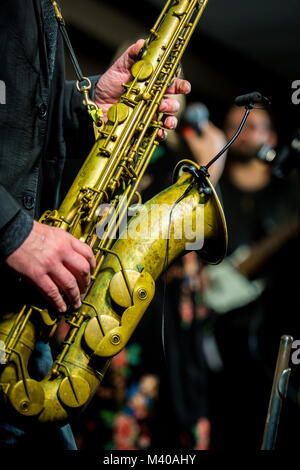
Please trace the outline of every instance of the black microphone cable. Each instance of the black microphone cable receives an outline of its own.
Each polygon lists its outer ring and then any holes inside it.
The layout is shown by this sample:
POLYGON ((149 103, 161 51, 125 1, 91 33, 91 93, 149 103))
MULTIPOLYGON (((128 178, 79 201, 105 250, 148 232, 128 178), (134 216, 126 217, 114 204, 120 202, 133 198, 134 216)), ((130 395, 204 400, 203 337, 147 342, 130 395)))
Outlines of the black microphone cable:
POLYGON ((205 166, 206 170, 225 153, 228 149, 234 142, 240 134, 249 115, 252 109, 265 109, 265 106, 271 104, 271 101, 260 93, 258 92, 253 92, 247 94, 236 97, 234 101, 237 106, 245 106, 246 110, 244 116, 238 129, 236 133, 232 138, 218 154, 205 166), (260 103, 264 105, 260 108, 254 106, 257 104, 260 103))

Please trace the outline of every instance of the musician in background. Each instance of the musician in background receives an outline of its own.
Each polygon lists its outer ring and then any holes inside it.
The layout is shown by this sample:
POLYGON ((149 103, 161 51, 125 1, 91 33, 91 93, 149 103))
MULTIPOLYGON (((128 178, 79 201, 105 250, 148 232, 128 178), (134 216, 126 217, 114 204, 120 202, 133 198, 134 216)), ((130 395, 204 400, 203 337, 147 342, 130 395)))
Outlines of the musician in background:
MULTIPOLYGON (((267 265, 259 264, 260 271, 250 273, 265 282, 265 294, 261 295, 263 283, 257 282, 246 290, 252 294, 241 306, 229 307, 225 316, 220 316, 205 301, 205 294, 212 283, 212 271, 202 265, 195 253, 190 253, 183 258, 181 266, 177 264, 169 269, 166 302, 166 342, 167 363, 163 374, 156 431, 157 445, 163 444, 170 447, 175 443, 187 447, 193 442, 190 431, 193 423, 196 438, 195 447, 199 449, 220 449, 246 446, 251 449, 260 447, 272 379, 273 369, 267 370, 256 347, 256 328, 261 325, 263 353, 267 353, 265 361, 276 359, 279 338, 284 331, 291 331, 292 326, 285 311, 283 299, 290 298, 290 304, 296 301, 295 296, 296 290, 284 260, 287 251, 282 251, 280 256, 274 251, 267 265), (272 296, 277 299, 277 327, 268 321, 268 315, 273 312, 276 302, 270 303, 272 296), (285 266, 283 281, 280 268, 285 266), (280 291, 281 302, 274 295, 280 291), (250 402, 255 403, 255 410, 251 407, 250 402), (281 318, 283 310, 285 321, 281 318)), ((252 110, 240 136, 229 151, 223 175, 224 160, 211 167, 211 179, 215 185, 218 181, 228 227, 229 240, 228 255, 232 255, 238 248, 252 245, 294 218, 298 206, 295 182, 277 180, 272 177, 272 167, 257 158, 257 153, 263 145, 276 146, 278 138, 270 114, 264 110, 252 110)), ((206 164, 233 135, 238 128, 245 110, 233 106, 226 115, 224 129, 226 136, 210 122, 202 123, 202 135, 185 122, 181 129, 185 151, 180 152, 178 156, 193 158, 200 164, 206 164)), ((162 310, 162 302, 155 296, 150 314, 162 310)), ((294 241, 297 231, 293 222, 290 235, 283 237, 286 241, 290 239, 294 241)), ((232 300, 240 287, 233 286, 228 293, 232 300)), ((226 273, 222 278, 229 287, 229 278, 226 273)), ((160 178, 158 170, 152 180, 157 184, 156 175, 160 178)), ((295 256, 293 245, 289 245, 290 252, 295 256)), ((165 178, 165 174, 157 161, 157 166, 165 178)), ((219 290, 221 285, 216 284, 214 289, 219 290)), ((160 300, 164 294, 160 289, 160 300)))
MULTIPOLYGON (((273 192, 271 187, 272 167, 257 158, 257 153, 263 145, 276 146, 278 139, 269 114, 266 110, 257 110, 252 110, 240 135, 230 148, 225 172, 220 183, 224 200, 224 208, 228 215, 227 220, 229 236, 229 254, 243 243, 249 244, 260 235, 253 232, 259 230, 258 224, 262 224, 261 232, 270 231, 277 223, 278 216, 282 218, 283 214, 277 216, 268 215, 272 208, 268 206, 271 201, 265 199, 269 191, 273 192), (266 213, 261 214, 265 209, 266 213), (260 216, 261 221, 257 222, 260 216)), ((225 119, 224 130, 228 139, 232 138, 238 127, 244 113, 244 109, 234 105, 229 111, 225 119)), ((279 209, 274 207, 274 212, 279 209)))
MULTIPOLYGON (((297 215, 299 207, 299 192, 293 175, 291 180, 280 180, 272 177, 272 166, 258 159, 257 154, 263 145, 276 146, 278 138, 269 112, 265 110, 252 110, 243 130, 228 152, 225 170, 219 182, 229 236, 228 261, 236 267, 225 272, 226 261, 219 267, 204 268, 200 275, 202 290, 199 303, 210 315, 214 335, 210 335, 210 339, 216 342, 219 361, 215 358, 210 377, 210 404, 212 424, 212 449, 220 449, 245 447, 249 449, 260 449, 279 340, 282 333, 297 334, 294 312, 299 306, 298 290, 289 265, 291 259, 299 261, 299 250, 296 243, 299 226, 297 215), (208 298, 209 287, 222 292, 219 304, 208 298), (216 269, 220 269, 221 278, 215 279, 216 269), (223 293, 220 282, 227 288, 228 294, 223 293), (226 307, 225 298, 230 302, 226 307), (254 249, 260 241, 259 249, 254 249)), ((244 114, 244 110, 235 106, 229 109, 224 122, 224 130, 228 140, 234 135, 244 114)))

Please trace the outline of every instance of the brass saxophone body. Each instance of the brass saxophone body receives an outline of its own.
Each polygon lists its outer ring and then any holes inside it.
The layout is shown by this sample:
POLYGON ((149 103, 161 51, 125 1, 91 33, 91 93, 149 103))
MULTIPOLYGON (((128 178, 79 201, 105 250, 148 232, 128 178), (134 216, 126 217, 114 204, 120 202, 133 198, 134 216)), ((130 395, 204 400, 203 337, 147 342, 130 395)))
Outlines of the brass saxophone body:
POLYGON ((168 0, 143 47, 139 60, 132 66, 132 76, 119 101, 108 110, 108 122, 100 128, 97 140, 58 211, 48 211, 41 217, 41 222, 64 229, 93 248, 96 260, 96 269, 91 286, 79 310, 66 312, 65 319, 70 328, 62 347, 46 377, 41 382, 29 377, 28 364, 36 342, 42 337, 48 339, 59 323, 59 315, 46 305, 25 304, 20 312, 1 312, 0 338, 4 360, 0 368, 0 394, 2 406, 22 427, 31 422, 65 424, 87 405, 109 366, 111 360, 127 343, 154 296, 155 286, 154 282, 168 265, 185 251, 187 244, 196 241, 202 258, 209 263, 219 263, 225 255, 227 246, 227 233, 225 219, 217 196, 207 176, 196 182, 192 169, 197 167, 193 162, 185 161, 177 167, 174 184, 139 208, 137 215, 126 222, 127 211, 137 195, 137 188, 158 143, 157 134, 162 125, 161 117, 157 112, 164 93, 177 73, 179 62, 194 29, 208 0, 168 0), (189 238, 179 230, 184 223, 197 230, 189 238), (167 206, 167 216, 160 216, 156 209, 167 206), (153 238, 153 226, 159 230, 153 238))

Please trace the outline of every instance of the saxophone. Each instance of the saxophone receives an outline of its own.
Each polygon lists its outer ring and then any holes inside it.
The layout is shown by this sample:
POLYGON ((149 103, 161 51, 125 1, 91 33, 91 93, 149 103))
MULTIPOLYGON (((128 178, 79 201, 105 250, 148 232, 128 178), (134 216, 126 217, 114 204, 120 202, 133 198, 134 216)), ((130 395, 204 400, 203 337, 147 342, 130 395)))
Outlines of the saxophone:
POLYGON ((51 423, 62 425, 74 418, 90 401, 110 364, 111 358, 124 348, 154 296, 156 280, 169 264, 187 250, 187 244, 196 240, 202 259, 215 265, 224 258, 227 246, 227 229, 221 206, 207 175, 200 177, 196 163, 184 159, 176 168, 174 174, 174 184, 143 205, 127 224, 126 215, 135 198, 141 199, 137 189, 153 153, 158 145, 157 134, 163 124, 158 109, 165 92, 178 72, 181 57, 208 0, 168 0, 143 47, 137 61, 133 66, 131 80, 126 84, 120 100, 109 109, 107 123, 100 128, 94 145, 58 210, 48 211, 41 218, 40 222, 64 229, 80 240, 90 245, 95 255, 96 267, 89 290, 78 310, 69 309, 64 315, 69 331, 46 377, 40 381, 31 378, 28 371, 30 357, 38 340, 49 341, 61 318, 48 304, 28 303, 18 312, 1 312, 0 341, 3 359, 0 368, 0 391, 1 405, 14 421, 25 428, 28 423, 51 423), (184 234, 178 235, 178 230, 186 221, 192 227, 198 225, 200 213, 201 236, 193 234, 192 239, 184 234), (161 217, 156 208, 169 207, 167 216, 161 217), (160 227, 155 237, 150 234, 154 227, 160 227))

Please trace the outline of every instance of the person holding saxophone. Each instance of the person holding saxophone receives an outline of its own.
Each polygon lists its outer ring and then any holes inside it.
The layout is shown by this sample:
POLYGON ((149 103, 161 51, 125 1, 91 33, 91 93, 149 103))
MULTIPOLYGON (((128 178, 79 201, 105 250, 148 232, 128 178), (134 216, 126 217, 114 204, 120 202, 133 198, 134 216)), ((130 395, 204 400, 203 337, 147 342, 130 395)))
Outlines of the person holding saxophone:
MULTIPOLYGON (((60 35, 51 0, 15 0, 2 5, 0 24, 0 78, 6 83, 7 97, 6 104, 0 104, 0 243, 3 309, 22 304, 32 285, 34 292, 42 294, 58 312, 65 312, 68 304, 75 309, 80 307, 82 295, 87 291, 95 265, 94 255, 90 247, 62 229, 45 225, 37 221, 46 208, 55 208, 58 204, 60 182, 67 150, 77 141, 80 129, 80 143, 85 157, 93 142, 93 127, 75 83, 65 81, 63 43, 60 35)), ((103 111, 105 121, 109 107, 117 102, 123 90, 122 83, 129 82, 131 69, 145 40, 139 40, 129 48, 103 75, 90 78, 95 102, 103 111)), ((0 423, 0 447, 43 445, 53 446, 53 442, 62 448, 75 449, 75 444, 69 428, 62 428, 62 432, 53 431, 48 441, 39 430, 25 431, 15 428, 2 416, 0 423)), ((168 97, 161 102, 160 111, 166 115, 164 122, 165 129, 175 128, 177 123, 174 113, 178 111, 178 102, 172 95, 189 93, 190 85, 186 80, 176 79, 168 90, 168 97)), ((32 365, 37 377, 43 377, 52 361, 49 345, 37 343, 32 365)), ((158 137, 164 138, 165 130, 161 129, 158 137)))

